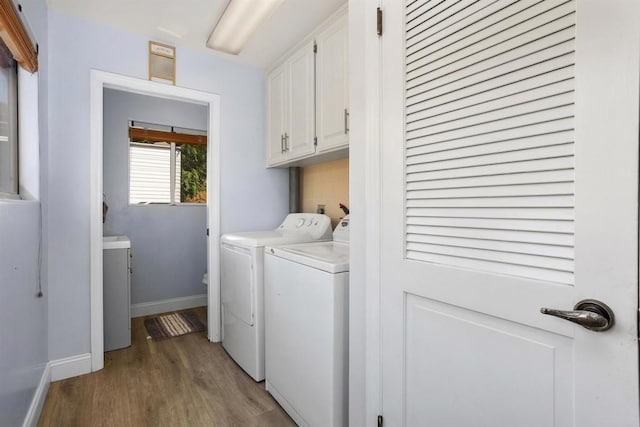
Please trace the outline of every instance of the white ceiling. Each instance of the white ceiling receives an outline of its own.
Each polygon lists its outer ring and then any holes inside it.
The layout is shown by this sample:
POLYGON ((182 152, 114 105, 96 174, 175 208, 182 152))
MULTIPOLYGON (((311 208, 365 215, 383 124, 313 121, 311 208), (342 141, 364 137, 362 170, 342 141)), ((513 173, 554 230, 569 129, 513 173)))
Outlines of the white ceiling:
POLYGON ((153 40, 177 46, 204 50, 242 63, 264 68, 269 66, 280 56, 346 2, 346 0, 286 0, 266 23, 256 32, 240 55, 236 56, 216 52, 205 47, 206 41, 213 27, 227 4, 228 0, 65 0, 47 0, 49 8, 123 30, 141 34, 153 40))

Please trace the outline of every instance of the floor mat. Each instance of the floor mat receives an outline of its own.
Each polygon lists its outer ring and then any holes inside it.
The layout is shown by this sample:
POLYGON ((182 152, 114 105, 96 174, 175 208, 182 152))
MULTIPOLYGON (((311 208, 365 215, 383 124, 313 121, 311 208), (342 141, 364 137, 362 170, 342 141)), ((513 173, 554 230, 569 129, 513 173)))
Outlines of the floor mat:
POLYGON ((205 327, 202 323, 192 311, 184 311, 186 312, 173 313, 150 318, 144 320, 145 327, 152 339, 157 340, 183 335, 191 333, 204 331, 205 327))

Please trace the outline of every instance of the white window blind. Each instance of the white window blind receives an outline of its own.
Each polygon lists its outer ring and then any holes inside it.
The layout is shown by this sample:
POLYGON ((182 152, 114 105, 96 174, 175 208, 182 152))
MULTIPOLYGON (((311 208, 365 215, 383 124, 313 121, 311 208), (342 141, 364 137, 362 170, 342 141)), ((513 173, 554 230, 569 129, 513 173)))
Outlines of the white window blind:
POLYGON ((573 284, 574 258, 574 65, 575 1, 544 0, 446 1, 406 1, 406 106, 405 110, 406 198, 406 257, 414 260, 569 284, 573 284))
MULTIPOLYGON (((172 203, 171 196, 171 145, 142 144, 130 143, 129 200, 130 204, 145 203, 172 203)), ((176 149, 176 160, 174 190, 179 202, 180 194, 180 152, 176 149)))

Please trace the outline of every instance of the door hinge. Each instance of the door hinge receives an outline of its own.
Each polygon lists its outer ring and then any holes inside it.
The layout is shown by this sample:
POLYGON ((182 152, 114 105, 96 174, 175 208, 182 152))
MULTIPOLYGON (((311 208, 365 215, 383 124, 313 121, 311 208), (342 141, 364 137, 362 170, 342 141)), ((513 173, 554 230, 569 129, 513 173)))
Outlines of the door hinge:
POLYGON ((379 427, 383 427, 383 416, 381 415, 379 415, 377 419, 377 426, 379 427))
POLYGON ((379 6, 377 9, 377 35, 382 37, 383 33, 383 14, 382 10, 379 6))
POLYGON ((207 228, 206 231, 206 236, 209 236, 209 228, 207 228))
POLYGON ((318 144, 318 140, 317 136, 315 137, 314 138, 314 146, 317 146, 318 144))
POLYGON ((317 53, 317 44, 314 40, 313 48, 313 52, 316 53, 317 53))

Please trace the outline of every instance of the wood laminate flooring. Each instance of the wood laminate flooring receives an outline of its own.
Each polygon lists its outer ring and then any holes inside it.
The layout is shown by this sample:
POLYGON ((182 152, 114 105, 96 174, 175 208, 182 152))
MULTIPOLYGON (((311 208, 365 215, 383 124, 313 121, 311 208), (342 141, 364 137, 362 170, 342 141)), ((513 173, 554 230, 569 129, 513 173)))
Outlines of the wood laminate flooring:
MULTIPOLYGON (((205 333, 195 333, 158 341, 147 340, 147 332, 143 324, 145 317, 132 319, 132 347, 105 353, 105 368, 98 372, 51 383, 38 426, 82 426, 132 426, 296 426, 264 388, 264 382, 256 383, 229 357, 219 343, 209 343, 205 333)), ((206 307, 194 309, 201 321, 206 321, 206 307)))

